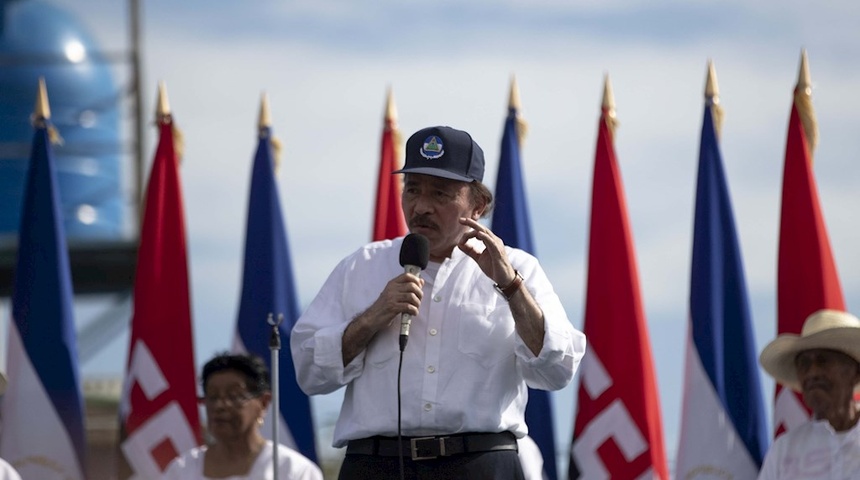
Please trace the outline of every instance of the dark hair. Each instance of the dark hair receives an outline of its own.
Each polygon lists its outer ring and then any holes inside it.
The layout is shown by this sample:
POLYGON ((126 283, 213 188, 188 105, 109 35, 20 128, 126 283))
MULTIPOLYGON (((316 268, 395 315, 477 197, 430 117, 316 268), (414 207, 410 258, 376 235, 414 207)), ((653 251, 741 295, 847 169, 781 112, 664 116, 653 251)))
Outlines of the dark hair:
POLYGON ((253 394, 259 394, 265 392, 270 391, 269 372, 267 367, 263 360, 258 356, 247 354, 231 354, 227 352, 216 354, 216 355, 204 365, 202 372, 202 386, 205 392, 208 380, 213 374, 228 370, 232 370, 241 374, 246 378, 248 391, 253 394))
POLYGON ((492 210, 493 206, 493 193, 481 182, 476 180, 469 183, 471 198, 473 204, 478 205, 483 203, 485 208, 481 216, 486 218, 492 210))

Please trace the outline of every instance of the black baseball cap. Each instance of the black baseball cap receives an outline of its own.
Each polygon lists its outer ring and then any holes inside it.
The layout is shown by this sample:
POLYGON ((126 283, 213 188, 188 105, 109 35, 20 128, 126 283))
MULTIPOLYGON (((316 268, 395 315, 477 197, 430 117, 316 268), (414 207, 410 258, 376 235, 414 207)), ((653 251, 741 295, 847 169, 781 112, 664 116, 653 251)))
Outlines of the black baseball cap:
POLYGON ((444 126, 436 126, 422 129, 412 135, 406 143, 405 167, 392 173, 415 173, 435 176, 467 182, 482 181, 484 170, 484 158, 483 151, 467 132, 444 126))

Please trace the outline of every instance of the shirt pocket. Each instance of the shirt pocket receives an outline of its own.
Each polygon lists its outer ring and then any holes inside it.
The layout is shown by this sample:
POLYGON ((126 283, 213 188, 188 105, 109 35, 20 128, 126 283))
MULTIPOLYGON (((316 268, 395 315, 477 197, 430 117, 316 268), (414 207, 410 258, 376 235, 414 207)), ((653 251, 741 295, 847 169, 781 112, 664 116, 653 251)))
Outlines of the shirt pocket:
POLYGON ((491 368, 500 362, 514 355, 515 335, 513 318, 510 314, 483 304, 467 304, 461 306, 458 322, 458 348, 461 353, 468 356, 485 368, 491 368))
POLYGON ((399 352, 399 329, 389 326, 378 332, 366 350, 365 363, 377 368, 383 368, 392 361, 397 359, 399 352))

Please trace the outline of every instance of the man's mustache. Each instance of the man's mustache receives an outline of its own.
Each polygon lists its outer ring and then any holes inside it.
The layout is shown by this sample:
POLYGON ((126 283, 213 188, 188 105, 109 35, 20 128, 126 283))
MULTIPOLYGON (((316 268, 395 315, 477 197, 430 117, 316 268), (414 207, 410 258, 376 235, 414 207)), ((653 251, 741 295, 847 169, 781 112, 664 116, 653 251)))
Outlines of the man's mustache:
POLYGON ((410 228, 420 227, 425 228, 438 229, 438 225, 430 219, 429 215, 418 215, 411 218, 408 224, 410 228))
POLYGON ((829 388, 829 382, 823 379, 818 378, 814 378, 805 381, 802 386, 804 390, 809 390, 814 388, 818 388, 826 390, 829 388))

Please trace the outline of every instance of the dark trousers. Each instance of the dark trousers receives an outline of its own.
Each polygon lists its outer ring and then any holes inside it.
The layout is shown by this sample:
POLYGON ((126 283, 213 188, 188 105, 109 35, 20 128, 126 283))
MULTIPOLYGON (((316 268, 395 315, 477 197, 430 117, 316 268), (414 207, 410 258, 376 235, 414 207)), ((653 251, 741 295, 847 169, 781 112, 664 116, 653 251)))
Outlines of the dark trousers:
MULTIPOLYGON (((404 458, 404 479, 409 480, 524 480, 524 476, 517 452, 513 450, 461 454, 449 457, 442 457, 430 460, 420 460, 414 461, 408 457, 404 458)), ((389 456, 347 454, 340 469, 339 480, 396 480, 400 478, 399 457, 389 456)))

